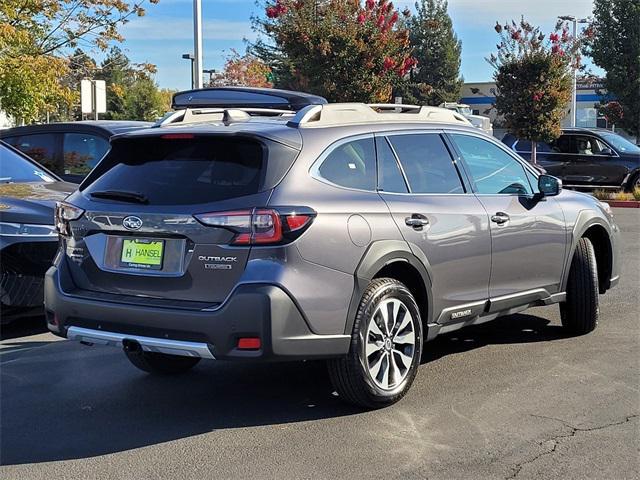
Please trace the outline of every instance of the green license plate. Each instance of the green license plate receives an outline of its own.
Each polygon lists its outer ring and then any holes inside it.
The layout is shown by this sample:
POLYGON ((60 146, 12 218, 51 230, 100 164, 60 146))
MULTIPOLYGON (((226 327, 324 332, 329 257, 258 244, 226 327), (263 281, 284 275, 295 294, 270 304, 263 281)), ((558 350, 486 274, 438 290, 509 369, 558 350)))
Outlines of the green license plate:
POLYGON ((123 239, 121 258, 121 266, 131 268, 153 269, 158 270, 162 269, 164 242, 163 240, 143 239, 123 239))

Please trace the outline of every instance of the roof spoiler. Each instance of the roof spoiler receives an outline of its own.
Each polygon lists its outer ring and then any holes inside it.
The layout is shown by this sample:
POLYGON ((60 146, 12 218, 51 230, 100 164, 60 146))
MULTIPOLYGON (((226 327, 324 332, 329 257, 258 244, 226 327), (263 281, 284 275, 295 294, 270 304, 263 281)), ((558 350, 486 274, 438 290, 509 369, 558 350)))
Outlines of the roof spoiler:
POLYGON ((243 109, 264 109, 285 110, 296 112, 310 105, 323 105, 328 103, 325 98, 307 93, 277 89, 250 87, 239 87, 227 86, 184 91, 174 94, 172 101, 172 108, 176 110, 200 108, 243 109))

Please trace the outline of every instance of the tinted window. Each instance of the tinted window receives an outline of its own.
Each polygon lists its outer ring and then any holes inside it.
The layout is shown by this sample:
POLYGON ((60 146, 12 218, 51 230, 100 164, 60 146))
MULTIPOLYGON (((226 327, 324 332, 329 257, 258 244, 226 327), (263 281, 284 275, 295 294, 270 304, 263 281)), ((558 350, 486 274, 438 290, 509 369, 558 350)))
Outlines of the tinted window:
POLYGON ((528 180, 526 172, 523 166, 507 153, 489 141, 476 137, 467 135, 451 134, 453 140, 460 151, 470 171, 471 176, 475 182, 478 193, 485 194, 532 194, 532 190, 528 180))
MULTIPOLYGON (((528 140, 518 140, 514 146, 514 149, 518 152, 531 152, 531 147, 532 143, 528 140)), ((547 144, 542 142, 536 142, 537 148, 537 153, 544 153, 552 151, 551 147, 547 144)))
POLYGON ((47 182, 52 182, 56 180, 38 167, 10 149, 0 144, 0 182, 47 182))
POLYGON ((623 153, 629 153, 640 154, 640 148, 621 136, 613 133, 606 133, 601 135, 605 140, 611 144, 614 148, 623 153))
POLYGON ((87 179, 88 185, 82 188, 87 193, 110 190, 140 193, 145 196, 152 205, 179 205, 205 203, 253 194, 274 187, 291 165, 297 152, 280 144, 270 143, 265 145, 249 139, 207 137, 191 139, 163 139, 150 137, 138 139, 125 139, 115 142, 112 149, 87 179))
POLYGON ((456 168, 442 139, 438 134, 411 134, 409 135, 397 135, 388 137, 401 162, 412 193, 464 193, 456 168))
POLYGON ((338 146, 324 159, 318 171, 321 177, 337 185, 345 187, 366 190, 375 190, 376 182, 376 167, 374 142, 372 138, 356 140, 338 146))
POLYGON ((596 137, 583 135, 574 135, 573 137, 574 153, 581 155, 599 155, 603 149, 608 148, 605 144, 598 140, 596 137))
POLYGON ((572 140, 572 136, 568 135, 561 135, 552 145, 552 151, 559 153, 576 153, 574 144, 572 140))
POLYGON ((108 141, 101 137, 89 134, 77 133, 65 133, 63 141, 64 165, 64 174, 86 175, 92 170, 109 149, 109 145, 108 141))
POLYGON ((377 152, 379 173, 378 174, 378 184, 380 189, 386 192, 407 193, 408 191, 407 187, 399 167, 397 160, 386 139, 378 137, 376 140, 376 148, 377 152))
POLYGON ((27 154, 31 158, 54 172, 60 172, 55 160, 55 150, 56 134, 32 134, 13 137, 8 137, 3 140, 27 154))

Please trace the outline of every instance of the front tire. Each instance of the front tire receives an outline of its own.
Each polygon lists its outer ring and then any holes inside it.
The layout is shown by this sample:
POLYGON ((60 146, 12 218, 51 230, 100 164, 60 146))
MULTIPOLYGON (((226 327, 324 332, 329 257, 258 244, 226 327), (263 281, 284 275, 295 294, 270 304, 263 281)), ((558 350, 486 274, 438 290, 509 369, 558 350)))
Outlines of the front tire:
POLYGON ((586 238, 580 238, 571 265, 567 286, 567 296, 566 301, 560 304, 561 319, 563 327, 570 333, 574 335, 584 335, 594 330, 597 326, 599 313, 599 292, 597 267, 595 253, 591 241, 586 238))
POLYGON ((201 359, 197 357, 191 357, 171 355, 161 353, 144 351, 140 352, 133 352, 125 351, 128 360, 135 366, 141 370, 152 374, 171 375, 183 373, 194 367, 201 359))
POLYGON ((406 394, 414 380, 421 358, 423 339, 422 321, 418 307, 412 294, 402 282, 389 278, 382 278, 372 281, 365 291, 356 314, 353 330, 350 351, 346 357, 328 361, 328 369, 333 385, 340 397, 349 403, 368 408, 380 408, 397 402, 406 394))
POLYGON ((626 186, 625 191, 631 193, 637 188, 640 188, 640 172, 637 172, 629 181, 626 186))

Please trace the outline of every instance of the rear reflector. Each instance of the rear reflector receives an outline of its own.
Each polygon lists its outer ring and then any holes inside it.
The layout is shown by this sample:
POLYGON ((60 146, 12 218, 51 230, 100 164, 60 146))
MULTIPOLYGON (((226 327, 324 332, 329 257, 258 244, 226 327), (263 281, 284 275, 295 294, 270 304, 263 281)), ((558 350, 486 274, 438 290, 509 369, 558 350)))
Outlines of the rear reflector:
POLYGON ((290 230, 294 231, 307 225, 307 223, 313 218, 309 215, 293 214, 285 217, 286 223, 290 230))
POLYGON ((261 339, 256 337, 245 337, 238 339, 237 348, 240 350, 257 350, 261 348, 261 339))

